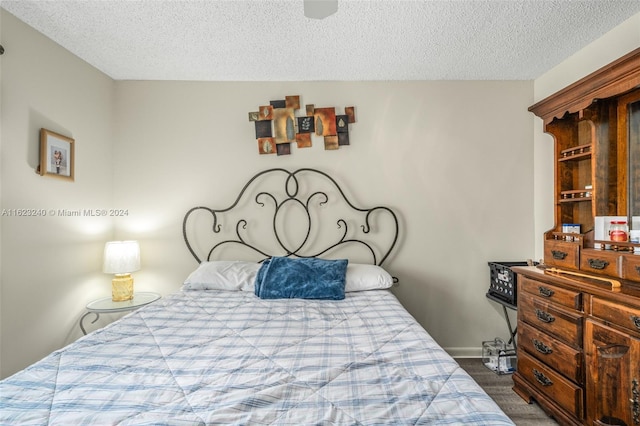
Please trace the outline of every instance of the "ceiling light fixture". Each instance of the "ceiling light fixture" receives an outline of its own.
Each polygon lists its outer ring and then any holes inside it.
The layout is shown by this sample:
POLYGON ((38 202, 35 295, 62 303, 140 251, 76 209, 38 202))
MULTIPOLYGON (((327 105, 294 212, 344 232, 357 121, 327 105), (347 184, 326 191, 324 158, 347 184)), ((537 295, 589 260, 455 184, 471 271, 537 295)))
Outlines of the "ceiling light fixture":
POLYGON ((304 13, 307 18, 316 19, 323 19, 337 12, 338 8, 338 0, 304 0, 304 13))

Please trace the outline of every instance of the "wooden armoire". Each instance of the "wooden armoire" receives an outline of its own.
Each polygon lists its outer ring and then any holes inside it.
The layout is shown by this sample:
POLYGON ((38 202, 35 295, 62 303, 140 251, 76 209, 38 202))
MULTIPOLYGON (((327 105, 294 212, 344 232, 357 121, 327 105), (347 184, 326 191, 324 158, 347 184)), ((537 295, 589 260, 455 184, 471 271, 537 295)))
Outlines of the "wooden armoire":
POLYGON ((554 227, 544 234, 544 260, 538 267, 514 267, 518 283, 518 365, 513 377, 515 391, 526 400, 533 399, 562 425, 615 425, 640 426, 640 243, 616 238, 612 241, 609 231, 617 222, 626 222, 628 229, 640 230, 640 48, 619 59, 530 107, 530 111, 543 120, 544 131, 552 136, 555 148, 554 177, 555 198, 554 227))

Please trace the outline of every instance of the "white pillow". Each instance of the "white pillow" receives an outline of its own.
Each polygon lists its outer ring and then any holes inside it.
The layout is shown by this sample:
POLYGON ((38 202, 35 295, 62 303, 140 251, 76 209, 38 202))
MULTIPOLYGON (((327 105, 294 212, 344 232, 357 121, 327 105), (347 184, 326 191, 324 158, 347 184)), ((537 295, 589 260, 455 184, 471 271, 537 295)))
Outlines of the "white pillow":
POLYGON ((381 267, 376 265, 349 263, 347 267, 346 275, 345 292, 354 292, 359 291, 390 288, 393 284, 393 279, 390 274, 381 267))
MULTIPOLYGON (((188 276, 184 283, 183 289, 192 290, 221 290, 254 291, 254 282, 261 264, 256 262, 238 261, 205 261, 200 264, 197 269, 188 276)), ((390 288, 393 284, 393 279, 390 274, 381 267, 376 265, 349 263, 347 267, 345 285, 345 292, 351 292, 390 288)))
POLYGON ((261 264, 256 262, 238 261, 205 261, 200 264, 197 269, 188 276, 184 283, 183 289, 194 290, 232 290, 253 291, 256 276, 261 264))

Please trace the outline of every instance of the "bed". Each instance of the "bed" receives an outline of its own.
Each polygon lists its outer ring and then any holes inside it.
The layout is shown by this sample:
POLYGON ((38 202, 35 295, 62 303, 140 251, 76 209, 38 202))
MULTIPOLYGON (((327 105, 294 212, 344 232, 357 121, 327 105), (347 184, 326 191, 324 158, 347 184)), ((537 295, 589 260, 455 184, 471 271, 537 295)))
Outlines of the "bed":
POLYGON ((184 216, 182 231, 189 252, 197 261, 179 290, 93 332, 0 382, 0 424, 92 424, 147 425, 272 424, 422 424, 513 425, 498 406, 407 312, 389 289, 399 283, 383 266, 392 257, 399 240, 399 221, 394 211, 386 207, 363 208, 356 206, 330 175, 314 169, 269 169, 252 176, 228 208, 193 207, 184 216), (264 189, 264 185, 275 185, 275 189, 264 189))

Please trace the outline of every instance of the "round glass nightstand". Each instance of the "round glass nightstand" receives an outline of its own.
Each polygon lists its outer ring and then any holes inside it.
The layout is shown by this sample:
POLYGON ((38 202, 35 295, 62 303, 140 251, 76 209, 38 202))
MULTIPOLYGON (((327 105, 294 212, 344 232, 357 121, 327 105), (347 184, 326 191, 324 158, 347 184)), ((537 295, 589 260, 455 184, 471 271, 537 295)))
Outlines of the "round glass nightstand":
POLYGON ((157 300, 161 298, 160 294, 149 292, 136 292, 131 300, 116 302, 112 301, 112 297, 107 297, 95 300, 86 305, 87 312, 79 319, 79 325, 84 335, 88 334, 87 333, 85 328, 83 322, 88 315, 95 314, 95 319, 90 323, 94 323, 99 319, 100 314, 132 311, 157 300))

